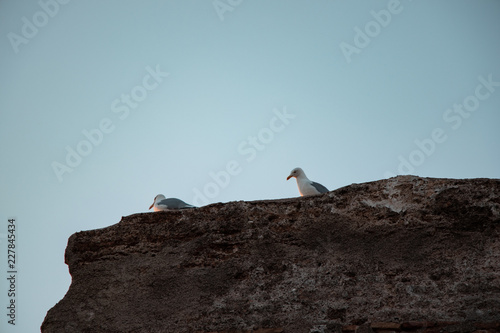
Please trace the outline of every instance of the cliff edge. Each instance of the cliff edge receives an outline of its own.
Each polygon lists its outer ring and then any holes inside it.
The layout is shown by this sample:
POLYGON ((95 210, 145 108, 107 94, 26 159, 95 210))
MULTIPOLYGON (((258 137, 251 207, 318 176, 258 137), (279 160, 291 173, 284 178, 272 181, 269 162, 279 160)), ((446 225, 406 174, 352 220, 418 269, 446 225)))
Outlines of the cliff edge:
POLYGON ((68 293, 47 314, 41 328, 42 332, 268 332, 313 332, 434 331, 462 332, 471 331, 492 332, 500 330, 500 179, 436 179, 411 176, 399 176, 394 178, 344 187, 322 195, 291 199, 215 204, 191 210, 134 214, 107 228, 78 232, 69 238, 65 256, 72 279, 68 293))

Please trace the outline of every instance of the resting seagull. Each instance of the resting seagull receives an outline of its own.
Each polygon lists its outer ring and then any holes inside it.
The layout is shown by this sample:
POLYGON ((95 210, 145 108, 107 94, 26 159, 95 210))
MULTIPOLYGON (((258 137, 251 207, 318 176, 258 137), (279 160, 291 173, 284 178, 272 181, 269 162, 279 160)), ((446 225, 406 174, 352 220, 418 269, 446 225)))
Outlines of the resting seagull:
POLYGON ((193 208, 197 208, 194 206, 190 205, 179 199, 175 198, 165 198, 165 196, 161 194, 158 194, 154 199, 154 200, 153 204, 148 208, 150 209, 154 207, 154 211, 165 211, 178 209, 193 208))
POLYGON ((301 195, 302 196, 314 195, 323 193, 327 193, 329 191, 327 188, 320 184, 312 181, 307 178, 304 172, 301 168, 294 168, 291 172, 287 179, 288 180, 293 177, 295 177, 297 181, 298 188, 301 195))

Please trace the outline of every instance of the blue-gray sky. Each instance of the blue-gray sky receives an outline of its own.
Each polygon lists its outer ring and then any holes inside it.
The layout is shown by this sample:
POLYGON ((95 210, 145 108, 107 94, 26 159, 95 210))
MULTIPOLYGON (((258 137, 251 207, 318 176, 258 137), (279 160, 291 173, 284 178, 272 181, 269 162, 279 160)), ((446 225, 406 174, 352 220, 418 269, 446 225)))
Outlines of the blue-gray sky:
MULTIPOLYGON (((7 218, 17 218, 18 291, 16 327, 7 324, 2 313, 1 332, 36 332, 48 310, 65 295, 71 280, 63 257, 68 238, 73 232, 105 227, 118 222, 122 216, 146 211, 157 193, 199 204, 245 200, 271 199, 298 196, 296 182, 285 180, 292 168, 301 166, 309 177, 331 189, 406 173, 429 177, 466 178, 487 177, 500 179, 500 2, 495 0, 413 1, 408 0, 346 1, 265 0, 149 1, 81 1, 55 0, 27 1, 0 1, 0 236, 2 277, 6 274, 7 218)), ((8 306, 7 279, 1 278, 0 309, 8 306)))

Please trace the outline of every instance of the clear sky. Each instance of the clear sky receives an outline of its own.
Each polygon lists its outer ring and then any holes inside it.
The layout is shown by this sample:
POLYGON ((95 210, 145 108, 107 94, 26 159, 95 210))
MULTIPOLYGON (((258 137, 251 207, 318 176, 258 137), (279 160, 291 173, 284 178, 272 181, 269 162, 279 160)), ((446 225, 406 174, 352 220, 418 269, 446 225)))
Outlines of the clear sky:
POLYGON ((146 211, 157 193, 198 205, 241 200, 274 199, 299 196, 295 180, 285 181, 292 168, 301 166, 309 177, 332 190, 353 183, 377 180, 398 174, 453 178, 500 177, 500 2, 495 0, 399 1, 268 0, 90 1, 46 0, 36 1, 1 0, 0 4, 0 236, 2 277, 7 276, 8 217, 17 219, 16 257, 16 327, 7 324, 8 280, 0 278, 0 332, 36 332, 48 310, 65 295, 71 280, 63 258, 68 236, 78 231, 105 227, 117 223, 123 216, 146 211))

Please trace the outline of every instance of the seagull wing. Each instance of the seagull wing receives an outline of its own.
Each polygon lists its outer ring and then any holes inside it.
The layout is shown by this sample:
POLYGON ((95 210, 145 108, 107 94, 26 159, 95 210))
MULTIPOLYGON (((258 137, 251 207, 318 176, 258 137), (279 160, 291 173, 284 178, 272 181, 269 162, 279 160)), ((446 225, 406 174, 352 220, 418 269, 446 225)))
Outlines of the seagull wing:
POLYGON ((320 184, 313 181, 311 181, 311 185, 320 193, 326 193, 330 191, 324 186, 320 184))
POLYGON ((179 199, 175 198, 167 198, 169 199, 164 199, 159 202, 158 205, 169 209, 177 209, 190 208, 194 208, 194 206, 190 205, 179 199))

